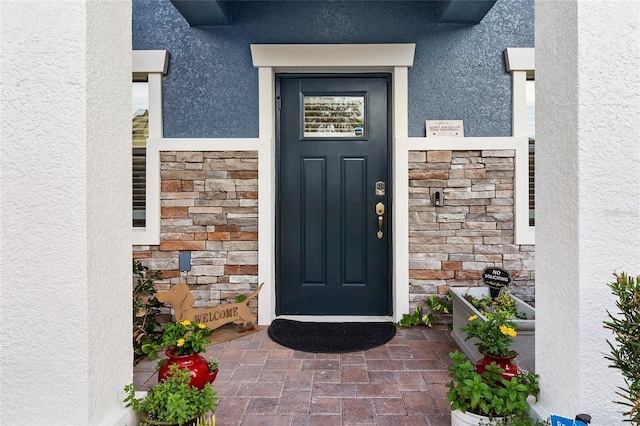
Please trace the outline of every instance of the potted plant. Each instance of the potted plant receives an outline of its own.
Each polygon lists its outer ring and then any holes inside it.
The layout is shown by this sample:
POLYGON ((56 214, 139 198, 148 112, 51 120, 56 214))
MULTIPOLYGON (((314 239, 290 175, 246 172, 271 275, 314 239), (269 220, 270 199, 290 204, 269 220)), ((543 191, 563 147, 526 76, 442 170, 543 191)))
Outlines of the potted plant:
POLYGON ((466 335, 465 340, 476 339, 479 351, 484 354, 484 358, 473 364, 461 353, 457 351, 450 354, 453 362, 449 369, 451 380, 447 385, 448 389, 447 398, 452 410, 452 426, 477 425, 481 421, 492 420, 497 417, 522 416, 529 408, 527 400, 530 396, 537 398, 539 393, 538 378, 536 374, 517 367, 511 362, 517 354, 511 347, 512 341, 517 335, 513 322, 508 314, 504 312, 486 313, 486 321, 482 321, 476 314, 468 318, 468 324, 460 329, 466 335))
POLYGON ((531 371, 535 371, 535 309, 523 301, 509 293, 507 289, 503 289, 500 295, 495 299, 491 298, 487 287, 449 288, 453 307, 453 320, 452 337, 468 358, 474 362, 484 356, 476 348, 477 338, 466 340, 461 328, 468 324, 468 318, 475 315, 482 321, 486 321, 486 312, 498 312, 503 311, 515 313, 512 319, 517 334, 512 343, 512 349, 518 352, 518 363, 521 367, 531 371))
POLYGON ((214 332, 203 324, 187 320, 167 323, 159 344, 155 345, 154 350, 149 353, 151 357, 157 356, 158 350, 164 349, 168 359, 160 363, 158 375, 158 380, 163 381, 171 372, 170 367, 174 364, 187 369, 191 372, 191 385, 203 390, 206 383, 214 382, 218 372, 218 365, 216 361, 207 360, 199 354, 206 349, 206 345, 211 342, 206 338, 214 332))
POLYGON ((523 416, 529 409, 528 399, 532 397, 537 398, 539 391, 538 376, 534 373, 521 369, 510 380, 503 377, 504 370, 493 363, 486 366, 482 373, 478 372, 473 364, 458 350, 449 354, 453 362, 448 368, 450 375, 450 382, 446 385, 448 389, 447 400, 451 405, 451 426, 464 426, 487 424, 492 421, 506 417, 523 416))
POLYGON ((164 381, 160 382, 150 389, 144 397, 136 398, 134 384, 125 386, 126 397, 124 401, 127 407, 131 407, 141 419, 141 425, 161 425, 165 426, 174 425, 195 425, 200 424, 215 425, 215 410, 218 404, 218 399, 209 382, 201 390, 190 385, 191 376, 188 370, 180 368, 176 365, 171 365, 170 374, 164 381))
POLYGON ((477 361, 475 365, 479 373, 482 373, 487 365, 494 363, 504 370, 503 377, 508 380, 517 375, 518 369, 512 360, 516 357, 517 353, 511 349, 512 340, 517 336, 514 323, 509 319, 509 315, 504 312, 486 313, 486 321, 481 321, 477 315, 473 315, 468 318, 468 324, 460 329, 466 334, 465 341, 474 338, 478 339, 476 345, 483 358, 477 361))
POLYGON ((619 312, 615 314, 608 312, 609 321, 604 322, 605 327, 615 333, 615 344, 608 342, 611 354, 604 357, 611 362, 611 367, 618 369, 623 375, 625 387, 620 387, 617 394, 621 399, 618 403, 624 407, 623 414, 630 423, 635 426, 640 425, 640 362, 640 340, 639 335, 640 313, 640 305, 638 301, 640 297, 640 277, 630 277, 626 273, 614 274, 616 281, 608 285, 612 292, 617 297, 616 306, 619 312))
POLYGON ((505 290, 495 297, 484 295, 479 299, 468 293, 464 294, 464 298, 475 308, 483 314, 490 313, 503 312, 511 319, 527 319, 527 313, 519 309, 519 307, 515 300, 507 290, 505 290))

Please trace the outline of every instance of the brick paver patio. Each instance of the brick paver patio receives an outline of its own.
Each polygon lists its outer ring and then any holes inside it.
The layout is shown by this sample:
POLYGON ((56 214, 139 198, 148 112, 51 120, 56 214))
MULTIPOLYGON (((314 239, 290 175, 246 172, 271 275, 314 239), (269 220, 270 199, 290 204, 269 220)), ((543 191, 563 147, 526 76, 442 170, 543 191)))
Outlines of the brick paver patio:
MULTIPOLYGON (((234 340, 209 346, 204 357, 216 357, 220 362, 220 371, 213 386, 221 400, 216 413, 216 426, 316 426, 380 425, 389 426, 450 426, 450 411, 446 399, 448 353, 457 348, 445 326, 432 329, 420 327, 399 329, 395 337, 384 346, 361 352, 338 354, 317 354, 294 351, 279 345, 269 339, 266 326, 257 333, 234 340)), ((134 381, 143 391, 156 383, 155 360, 145 360, 135 367, 134 381)))

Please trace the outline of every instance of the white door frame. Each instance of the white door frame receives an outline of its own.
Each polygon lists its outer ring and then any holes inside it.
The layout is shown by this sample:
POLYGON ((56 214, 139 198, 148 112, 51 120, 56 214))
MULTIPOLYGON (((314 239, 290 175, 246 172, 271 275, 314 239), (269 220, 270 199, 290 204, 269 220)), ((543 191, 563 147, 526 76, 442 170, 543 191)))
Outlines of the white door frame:
MULTIPOLYGON (((307 45, 251 45, 253 64, 258 69, 259 89, 259 157, 258 248, 259 282, 266 283, 258 299, 259 324, 268 326, 275 317, 275 202, 275 128, 275 73, 350 73, 383 72, 392 74, 392 106, 393 204, 393 271, 392 276, 393 320, 397 321, 401 315, 409 310, 408 211, 408 150, 398 148, 399 141, 406 141, 408 134, 408 68, 413 65, 415 44, 311 44, 307 45)), ((340 321, 346 317, 321 317, 325 321, 340 321)), ((379 317, 347 317, 351 320, 381 319, 379 317)))

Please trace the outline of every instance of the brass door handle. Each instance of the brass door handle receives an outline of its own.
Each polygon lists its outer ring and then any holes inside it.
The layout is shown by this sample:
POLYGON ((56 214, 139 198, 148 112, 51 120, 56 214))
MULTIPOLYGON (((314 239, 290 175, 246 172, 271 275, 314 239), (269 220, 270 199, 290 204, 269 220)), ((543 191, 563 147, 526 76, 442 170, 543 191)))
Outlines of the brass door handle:
POLYGON ((377 235, 378 239, 382 239, 383 237, 383 233, 382 231, 384 218, 383 218, 385 207, 383 203, 379 202, 376 206, 376 213, 378 216, 378 230, 377 235))

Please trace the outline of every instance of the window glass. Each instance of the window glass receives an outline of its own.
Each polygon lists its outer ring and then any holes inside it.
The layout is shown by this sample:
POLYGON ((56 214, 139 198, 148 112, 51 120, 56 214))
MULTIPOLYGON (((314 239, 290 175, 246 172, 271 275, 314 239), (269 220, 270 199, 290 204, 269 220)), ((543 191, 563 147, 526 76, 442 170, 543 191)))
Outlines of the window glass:
POLYGON ((535 226, 535 80, 529 78, 526 82, 526 132, 529 139, 529 226, 535 226))
POLYGON ((149 99, 147 82, 133 82, 132 87, 132 146, 133 194, 133 227, 145 227, 146 215, 146 142, 148 135, 149 99))
POLYGON ((363 95, 357 96, 308 96, 304 95, 304 137, 327 137, 336 138, 347 137, 352 138, 356 137, 360 138, 364 136, 365 102, 363 95))
POLYGON ((132 134, 134 147, 145 147, 148 134, 148 111, 149 107, 148 84, 147 82, 132 82, 132 102, 133 130, 132 134))

